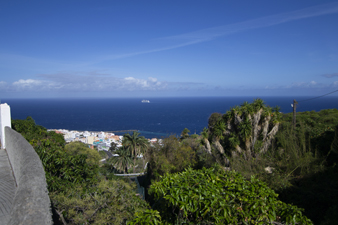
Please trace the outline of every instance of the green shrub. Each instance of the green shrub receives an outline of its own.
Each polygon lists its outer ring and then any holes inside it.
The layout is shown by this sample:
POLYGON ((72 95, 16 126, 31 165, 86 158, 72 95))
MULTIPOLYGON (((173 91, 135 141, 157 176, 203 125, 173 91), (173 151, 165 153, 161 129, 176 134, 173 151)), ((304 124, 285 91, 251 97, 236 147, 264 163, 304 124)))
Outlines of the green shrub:
POLYGON ((231 171, 225 171, 215 168, 198 170, 188 169, 183 172, 175 174, 167 174, 159 181, 152 184, 149 192, 153 194, 156 200, 153 208, 159 211, 163 221, 172 224, 255 224, 271 224, 274 222, 278 222, 290 224, 312 224, 310 220, 302 214, 302 210, 292 205, 281 202, 277 197, 278 195, 264 183, 253 177, 249 181, 238 173, 231 171))

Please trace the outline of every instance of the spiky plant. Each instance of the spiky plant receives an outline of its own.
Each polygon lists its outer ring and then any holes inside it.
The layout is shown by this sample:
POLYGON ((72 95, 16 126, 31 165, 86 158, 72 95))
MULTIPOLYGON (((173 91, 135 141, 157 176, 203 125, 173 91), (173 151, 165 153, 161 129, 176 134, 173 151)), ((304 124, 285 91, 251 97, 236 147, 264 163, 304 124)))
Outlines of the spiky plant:
POLYGON ((220 143, 220 139, 221 141, 224 137, 223 135, 226 128, 224 121, 220 121, 214 126, 213 131, 213 142, 218 151, 222 154, 224 154, 224 149, 222 145, 220 143))
POLYGON ((214 138, 213 142, 216 147, 221 150, 221 154, 224 154, 224 149, 219 140, 223 140, 222 142, 228 149, 233 156, 238 155, 242 155, 246 160, 250 160, 252 157, 256 157, 266 152, 271 144, 271 142, 278 131, 281 115, 279 107, 272 108, 264 105, 264 101, 260 99, 255 99, 253 103, 244 102, 241 107, 237 106, 232 108, 222 116, 222 121, 219 121, 211 131, 214 138), (225 125, 225 130, 223 125, 223 124, 225 125), (220 132, 224 132, 221 135, 220 132))

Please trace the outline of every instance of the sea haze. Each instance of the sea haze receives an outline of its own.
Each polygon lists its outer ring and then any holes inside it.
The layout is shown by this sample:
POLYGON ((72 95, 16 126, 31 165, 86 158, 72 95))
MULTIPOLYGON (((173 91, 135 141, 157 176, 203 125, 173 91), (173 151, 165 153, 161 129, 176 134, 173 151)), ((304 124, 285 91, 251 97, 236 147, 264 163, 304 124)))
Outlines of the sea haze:
MULTIPOLYGON (((24 119, 28 116, 32 117, 38 125, 41 125, 49 129, 58 129, 99 131, 139 130, 142 135, 148 138, 167 136, 171 134, 180 134, 184 128, 187 128, 193 133, 199 134, 207 125, 209 116, 214 112, 224 113, 232 107, 240 105, 245 101, 251 102, 255 99, 252 97, 195 97, 191 98, 149 98, 150 103, 141 103, 141 99, 137 98, 111 99, 2 99, 1 103, 7 102, 11 108, 12 119, 24 119)), ((309 111, 313 110, 318 111, 325 109, 338 107, 338 96, 328 96, 312 100, 301 102, 312 97, 301 97, 295 98, 300 102, 297 107, 297 111, 309 111)), ((279 105, 283 113, 288 113, 293 111, 291 105, 293 98, 287 97, 261 97, 266 103, 272 107, 279 105)))

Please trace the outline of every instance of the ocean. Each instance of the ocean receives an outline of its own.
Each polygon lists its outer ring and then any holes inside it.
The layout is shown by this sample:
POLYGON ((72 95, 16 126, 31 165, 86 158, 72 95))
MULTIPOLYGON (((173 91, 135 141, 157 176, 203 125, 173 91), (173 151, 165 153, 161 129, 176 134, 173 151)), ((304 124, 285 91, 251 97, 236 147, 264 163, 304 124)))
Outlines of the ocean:
MULTIPOLYGON (((1 99, 1 103, 6 103, 10 105, 12 119, 24 119, 30 116, 35 120, 36 124, 41 125, 49 129, 63 129, 85 131, 107 131, 138 130, 141 134, 147 138, 156 137, 160 138, 171 135, 179 135, 185 127, 193 133, 199 134, 208 123, 209 116, 214 112, 224 113, 232 107, 240 105, 245 101, 251 102, 255 99, 252 97, 199 97, 177 98, 148 98, 151 103, 142 103, 140 98, 72 99, 1 99)), ((326 97, 301 102, 312 97, 294 97, 299 103, 297 106, 297 111, 319 111, 323 109, 338 108, 338 96, 324 96, 326 97)), ((281 107, 281 112, 286 113, 292 112, 291 104, 294 98, 288 97, 260 97, 271 107, 277 106, 281 107)))

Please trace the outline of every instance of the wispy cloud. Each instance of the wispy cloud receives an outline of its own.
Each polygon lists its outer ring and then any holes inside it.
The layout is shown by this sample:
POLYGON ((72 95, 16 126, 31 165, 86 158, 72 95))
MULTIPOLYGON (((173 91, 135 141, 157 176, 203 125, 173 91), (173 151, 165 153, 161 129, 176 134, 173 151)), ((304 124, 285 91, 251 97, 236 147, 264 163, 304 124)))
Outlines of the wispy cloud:
POLYGON ((276 89, 285 90, 299 89, 316 90, 323 90, 323 93, 330 89, 338 87, 338 81, 335 81, 331 83, 325 84, 327 83, 322 83, 314 81, 308 81, 310 82, 305 81, 303 82, 295 82, 288 85, 269 85, 265 87, 265 89, 272 90, 278 90, 276 89))
POLYGON ((324 74, 320 76, 322 76, 328 78, 338 77, 338 73, 333 73, 331 74, 324 74))
POLYGON ((174 49, 187 46, 187 45, 191 45, 196 44, 201 42, 197 40, 191 40, 193 41, 186 42, 179 44, 174 45, 160 48, 156 48, 149 50, 142 51, 130 53, 115 55, 109 56, 104 58, 104 60, 111 60, 123 58, 126 58, 139 55, 151 53, 163 51, 174 49))
POLYGON ((160 48, 156 48, 148 50, 125 54, 116 55, 107 57, 110 59, 124 58, 144 54, 163 51, 174 49, 196 44, 213 40, 217 38, 222 37, 236 33, 245 31, 255 29, 272 26, 293 21, 314 17, 331 14, 338 13, 338 3, 330 3, 298 10, 260 18, 232 24, 221 26, 204 29, 179 35, 171 36, 167 37, 159 38, 159 40, 177 41, 181 43, 160 48))
POLYGON ((172 82, 160 81, 154 77, 148 77, 147 79, 143 79, 132 77, 117 78, 107 74, 94 71, 85 73, 81 72, 67 72, 52 74, 40 74, 37 79, 21 79, 9 84, 3 81, 0 81, 1 92, 23 92, 21 91, 30 92, 64 92, 62 91, 71 92, 106 92, 129 91, 129 92, 136 91, 164 91, 169 90, 194 89, 198 86, 202 86, 205 84, 189 82, 172 82))

